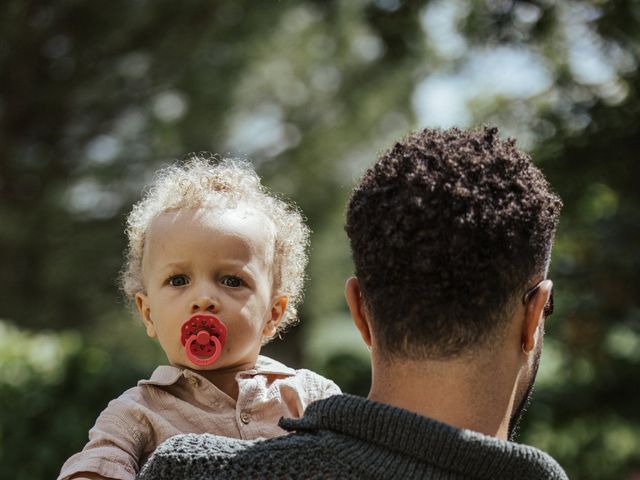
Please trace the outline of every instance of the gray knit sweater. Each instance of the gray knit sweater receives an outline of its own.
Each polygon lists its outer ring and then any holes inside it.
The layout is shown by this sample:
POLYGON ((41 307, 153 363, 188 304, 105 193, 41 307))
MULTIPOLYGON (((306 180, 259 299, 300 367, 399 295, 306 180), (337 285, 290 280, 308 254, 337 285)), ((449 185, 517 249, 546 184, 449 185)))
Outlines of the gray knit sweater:
POLYGON ((497 439, 467 430, 461 430, 398 408, 349 395, 338 395, 311 404, 301 419, 281 419, 280 426, 294 433, 287 436, 264 440, 245 441, 211 435, 182 435, 171 438, 160 446, 140 473, 139 480, 187 479, 200 480, 216 478, 235 479, 433 479, 443 480, 482 479, 516 479, 521 480, 568 479, 563 470, 550 456, 534 448, 497 439))

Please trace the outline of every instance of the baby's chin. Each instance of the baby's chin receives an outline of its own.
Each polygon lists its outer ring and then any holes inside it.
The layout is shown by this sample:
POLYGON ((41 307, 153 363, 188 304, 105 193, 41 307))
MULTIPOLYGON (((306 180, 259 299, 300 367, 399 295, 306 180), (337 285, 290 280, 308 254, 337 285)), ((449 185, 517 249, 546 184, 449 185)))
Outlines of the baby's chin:
POLYGON ((214 371, 220 368, 223 362, 219 361, 214 365, 199 365, 192 363, 189 359, 185 358, 174 361, 170 361, 170 365, 180 369, 186 369, 194 371, 202 372, 207 371, 214 371))

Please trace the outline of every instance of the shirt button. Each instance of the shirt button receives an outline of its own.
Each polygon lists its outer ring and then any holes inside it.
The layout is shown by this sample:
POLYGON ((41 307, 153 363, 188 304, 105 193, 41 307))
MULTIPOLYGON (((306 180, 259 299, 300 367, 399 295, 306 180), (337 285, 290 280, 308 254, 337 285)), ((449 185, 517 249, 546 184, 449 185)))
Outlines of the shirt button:
POLYGON ((188 380, 190 384, 194 387, 197 387, 199 384, 200 383, 198 378, 194 377, 189 377, 188 380))
POLYGON ((247 413, 246 412, 242 412, 240 415, 240 419, 243 424, 247 424, 250 422, 251 418, 251 416, 247 413))

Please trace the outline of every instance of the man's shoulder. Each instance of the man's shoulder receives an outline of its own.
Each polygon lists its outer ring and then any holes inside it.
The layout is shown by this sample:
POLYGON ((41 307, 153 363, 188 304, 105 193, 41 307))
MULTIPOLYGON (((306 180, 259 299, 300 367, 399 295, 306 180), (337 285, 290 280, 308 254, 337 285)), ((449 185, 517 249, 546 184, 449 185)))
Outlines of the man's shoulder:
POLYGON ((566 480, 566 476, 558 464, 548 455, 534 448, 500 440, 468 430, 462 430, 399 408, 348 395, 339 395, 312 403, 300 419, 281 419, 280 426, 293 433, 281 437, 248 441, 209 435, 184 435, 171 438, 157 449, 154 455, 141 472, 141 480, 179 478, 194 480, 208 478, 307 478, 314 476, 325 478, 430 478, 436 476, 443 479, 525 479, 566 480))
POLYGON ((157 480, 183 477, 196 479, 206 471, 214 478, 225 464, 228 458, 232 457, 256 441, 244 441, 232 438, 208 434, 197 435, 193 434, 184 434, 172 437, 167 440, 157 447, 149 461, 143 466, 138 476, 138 480, 151 479, 157 480))
POLYGON ((260 478, 285 469, 294 478, 303 478, 304 470, 299 471, 299 477, 291 470, 296 464, 302 466, 306 463, 298 461, 311 451, 303 446, 309 443, 312 451, 322 446, 306 436, 293 434, 269 439, 243 440, 210 434, 185 434, 172 437, 158 447, 149 461, 140 472, 138 480, 160 480, 174 478, 198 479, 203 478, 223 478, 227 479, 246 478, 260 478))
POLYGON ((535 447, 525 445, 517 444, 520 450, 519 454, 531 462, 530 472, 539 477, 551 480, 568 480, 567 474, 558 462, 549 454, 535 447))
POLYGON ((176 457, 181 456, 194 459, 201 457, 207 457, 205 458, 232 456, 250 447, 263 440, 245 440, 212 434, 183 434, 172 437, 158 447, 154 453, 155 457, 176 457))

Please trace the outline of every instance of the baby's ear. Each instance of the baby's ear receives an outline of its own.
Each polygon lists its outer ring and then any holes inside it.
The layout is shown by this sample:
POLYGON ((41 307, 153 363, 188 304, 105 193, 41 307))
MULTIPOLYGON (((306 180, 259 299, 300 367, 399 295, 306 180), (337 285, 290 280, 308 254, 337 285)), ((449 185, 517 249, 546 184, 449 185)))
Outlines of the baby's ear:
POLYGON ((145 325, 147 334, 149 337, 154 338, 157 336, 153 322, 151 318, 151 312, 150 305, 148 300, 148 296, 142 292, 138 292, 135 296, 136 306, 141 318, 145 325))
POLYGON ((265 324, 262 334, 264 338, 265 337, 271 338, 276 334, 277 328, 281 322, 284 316, 288 302, 288 296, 280 296, 275 298, 272 304, 271 312, 271 316, 265 324))

